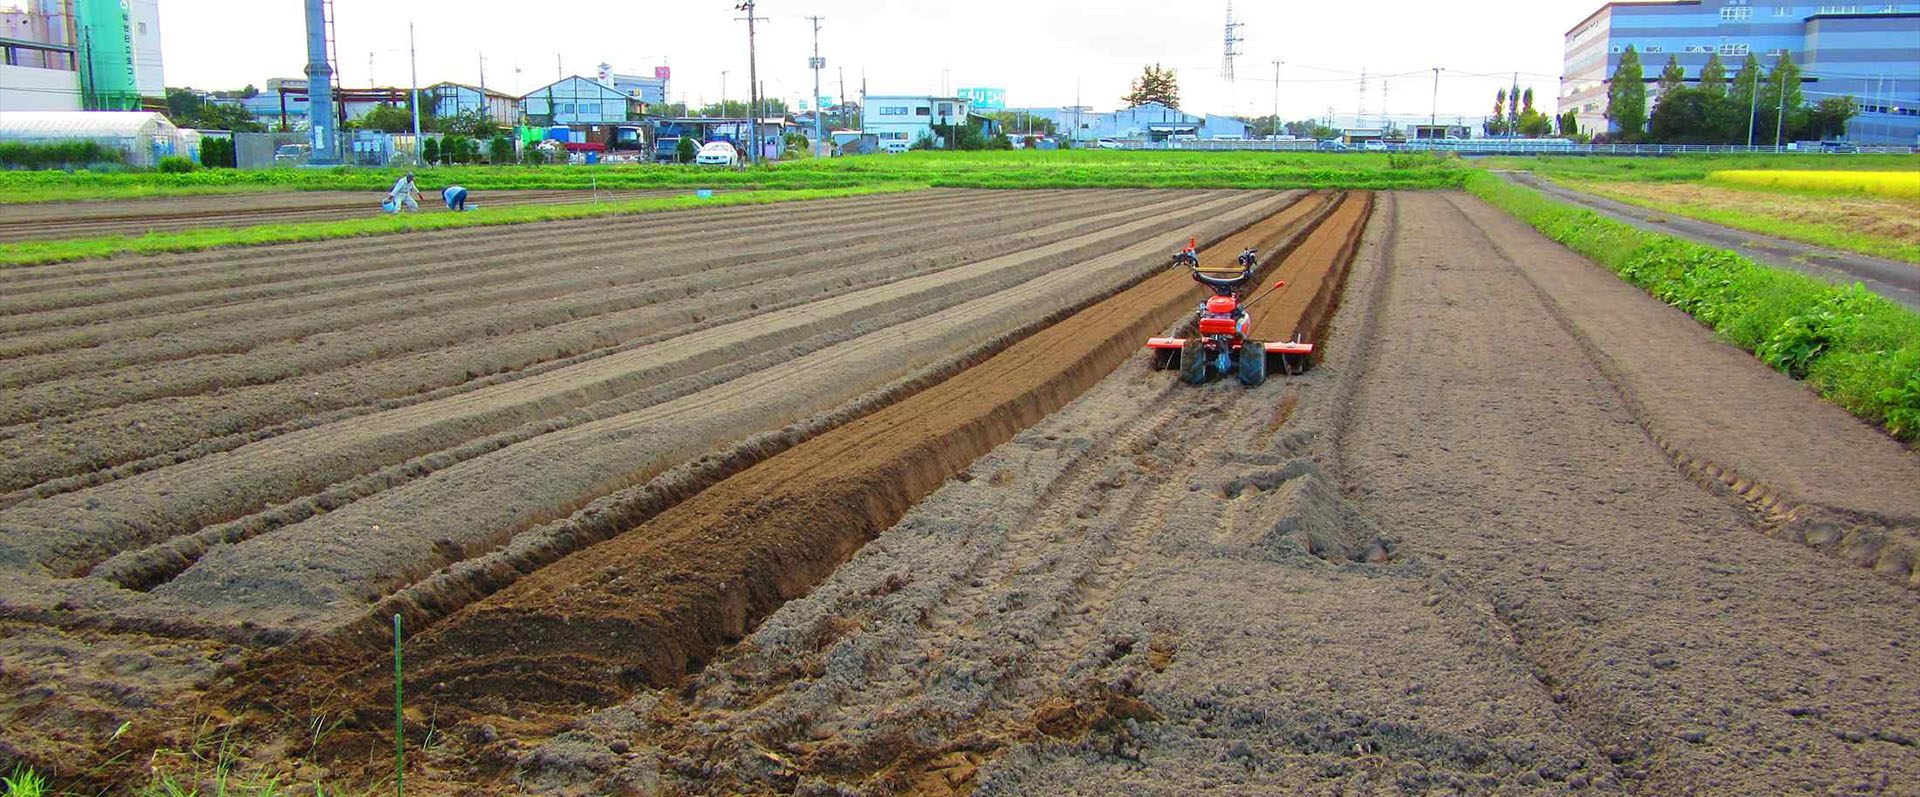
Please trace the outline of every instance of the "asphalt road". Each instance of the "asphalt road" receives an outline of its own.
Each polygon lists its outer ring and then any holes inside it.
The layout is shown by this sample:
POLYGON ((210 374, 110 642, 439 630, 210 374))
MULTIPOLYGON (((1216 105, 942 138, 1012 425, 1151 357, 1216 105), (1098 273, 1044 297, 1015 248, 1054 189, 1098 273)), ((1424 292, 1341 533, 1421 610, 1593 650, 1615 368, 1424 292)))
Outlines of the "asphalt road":
POLYGON ((1920 311, 1920 265, 1840 251, 1762 235, 1624 203, 1564 187, 1528 172, 1495 172, 1510 182, 1539 190, 1558 199, 1578 204, 1608 217, 1645 230, 1661 232, 1708 245, 1733 250, 1763 264, 1792 270, 1820 279, 1841 284, 1856 282, 1882 296, 1920 311))

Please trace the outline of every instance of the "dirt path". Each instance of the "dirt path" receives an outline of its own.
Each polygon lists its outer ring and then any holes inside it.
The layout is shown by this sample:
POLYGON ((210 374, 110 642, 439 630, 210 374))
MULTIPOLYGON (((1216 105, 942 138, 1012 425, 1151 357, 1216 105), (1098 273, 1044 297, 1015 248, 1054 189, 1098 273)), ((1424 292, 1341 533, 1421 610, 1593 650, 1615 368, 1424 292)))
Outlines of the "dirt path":
MULTIPOLYGON (((116 235, 134 237, 150 233, 202 228, 229 228, 274 224, 301 223, 375 217, 385 194, 378 190, 362 192, 305 192, 255 193, 225 196, 193 196, 95 201, 0 205, 0 244, 116 235)), ((689 195, 695 192, 692 188, 605 191, 563 190, 475 191, 469 200, 474 206, 503 207, 621 201, 689 195)), ((421 192, 420 212, 435 213, 448 212, 435 190, 421 192)))
POLYGON ((1876 294, 1920 310, 1920 265, 1842 251, 1767 236, 1653 210, 1570 189, 1529 173, 1501 172, 1502 178, 1581 206, 1643 230, 1669 234, 1710 246, 1733 250, 1763 264, 1802 273, 1830 282, 1849 283, 1859 281, 1876 294))
POLYGON ((1636 292, 1605 289, 1608 274, 1464 195, 1402 194, 1381 203, 1333 325, 1321 369, 1250 391, 1231 385, 1186 388, 1138 359, 937 490, 804 598, 790 601, 681 691, 645 692, 532 749, 499 746, 518 789, 683 789, 692 793, 1304 793, 1898 793, 1917 776, 1916 594, 1899 582, 1773 535, 1768 518, 1692 479, 1642 425, 1689 416, 1688 443, 1792 470, 1802 495, 1897 501, 1913 465, 1890 440, 1852 439, 1854 423, 1757 363, 1722 359, 1711 336, 1660 323, 1679 314, 1636 292), (1889 457, 1894 475, 1826 458, 1770 459, 1804 442, 1721 425, 1715 401, 1747 388, 1774 402, 1768 419, 1889 457), (1588 340, 1619 362, 1698 363, 1719 394, 1653 388, 1647 373, 1591 358, 1588 340), (1598 337, 1582 324, 1618 324, 1619 337, 1598 337))

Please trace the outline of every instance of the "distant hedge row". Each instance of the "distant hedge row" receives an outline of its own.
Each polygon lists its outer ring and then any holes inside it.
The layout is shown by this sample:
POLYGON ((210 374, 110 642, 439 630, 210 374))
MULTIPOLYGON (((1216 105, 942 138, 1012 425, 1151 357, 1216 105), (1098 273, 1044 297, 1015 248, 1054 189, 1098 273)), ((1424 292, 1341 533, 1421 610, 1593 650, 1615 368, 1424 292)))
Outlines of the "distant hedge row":
POLYGON ((1820 394, 1860 417, 1878 423, 1904 441, 1920 441, 1920 315, 1856 284, 1844 288, 1788 271, 1763 266, 1736 253, 1638 229, 1587 210, 1554 202, 1536 191, 1512 184, 1481 170, 1467 178, 1467 190, 1530 224, 1547 236, 1600 263, 1661 300, 1688 313, 1732 343, 1746 349, 1771 366, 1816 388, 1820 394))
POLYGON ((118 148, 108 147, 93 141, 65 141, 45 143, 28 143, 14 142, 0 143, 0 168, 15 169, 50 169, 104 163, 119 163, 124 159, 123 154, 118 148))

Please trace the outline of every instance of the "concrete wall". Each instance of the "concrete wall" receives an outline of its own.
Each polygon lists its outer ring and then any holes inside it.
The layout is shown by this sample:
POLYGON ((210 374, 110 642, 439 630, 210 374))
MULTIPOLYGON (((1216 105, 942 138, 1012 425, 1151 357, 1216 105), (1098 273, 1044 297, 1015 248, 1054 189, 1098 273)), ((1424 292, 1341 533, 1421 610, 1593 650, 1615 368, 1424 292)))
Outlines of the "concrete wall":
POLYGON ((16 111, 83 111, 79 74, 73 71, 45 69, 30 67, 0 65, 0 108, 16 111))

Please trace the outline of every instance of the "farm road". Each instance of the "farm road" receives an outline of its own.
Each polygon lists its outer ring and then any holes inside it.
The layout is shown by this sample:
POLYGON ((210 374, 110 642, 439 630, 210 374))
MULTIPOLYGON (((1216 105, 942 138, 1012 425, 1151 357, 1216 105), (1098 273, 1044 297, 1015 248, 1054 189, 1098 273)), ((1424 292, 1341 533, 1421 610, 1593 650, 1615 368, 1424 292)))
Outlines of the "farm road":
POLYGON ((1791 270, 1831 282, 1861 282, 1872 292, 1912 308, 1920 309, 1920 266, 1761 235, 1665 212, 1648 209, 1574 190, 1526 172, 1495 172, 1510 182, 1538 190, 1554 198, 1577 204, 1612 219, 1652 232, 1665 233, 1714 247, 1730 249, 1766 265, 1791 270))

